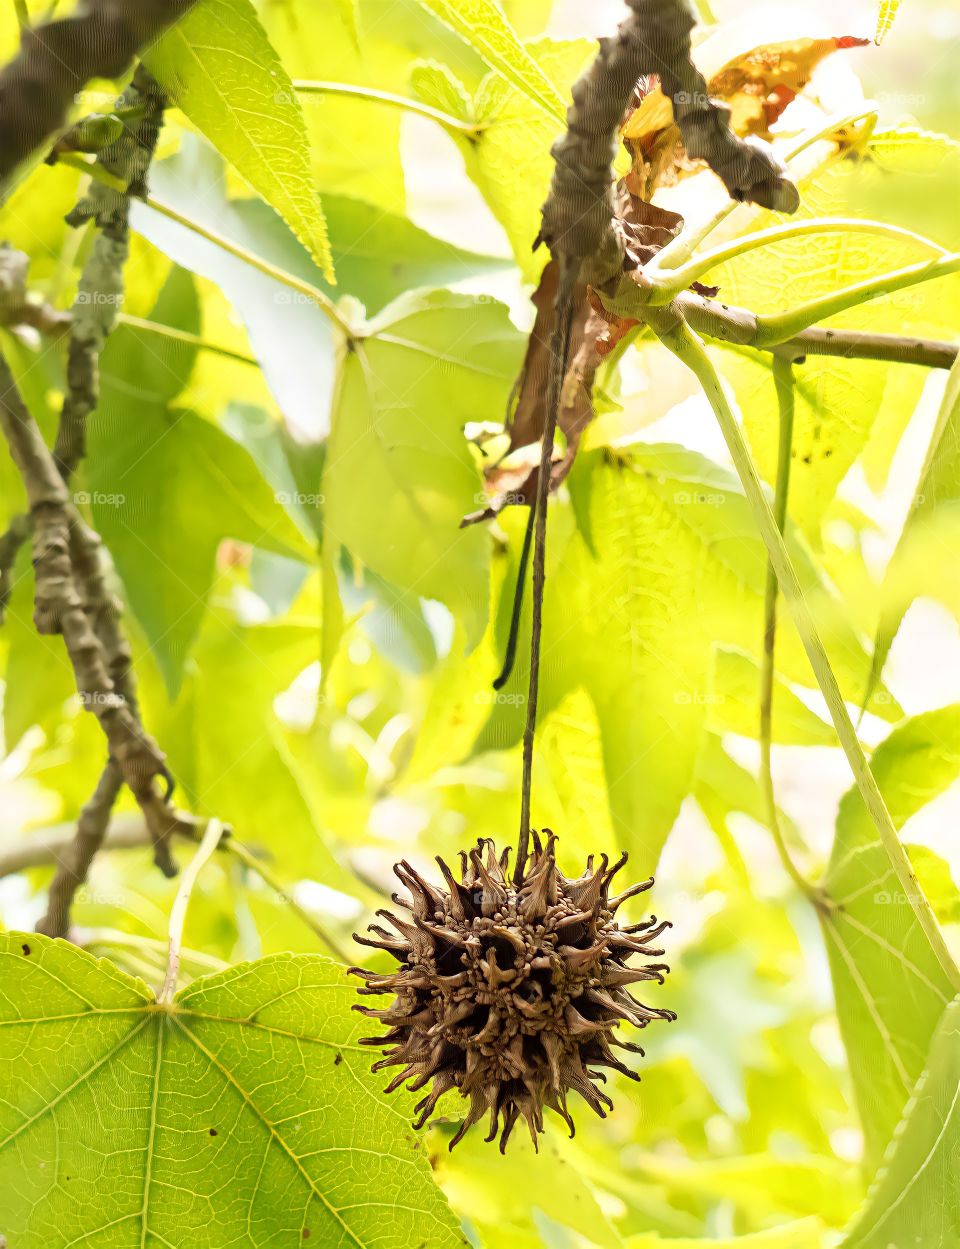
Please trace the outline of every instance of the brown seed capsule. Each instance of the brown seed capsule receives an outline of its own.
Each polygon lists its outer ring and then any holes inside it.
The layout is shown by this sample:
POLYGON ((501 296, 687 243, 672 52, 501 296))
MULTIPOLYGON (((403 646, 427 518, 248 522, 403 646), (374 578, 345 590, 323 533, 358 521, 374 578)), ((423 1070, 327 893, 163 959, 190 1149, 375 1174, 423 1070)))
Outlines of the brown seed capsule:
POLYGON ((657 957, 664 951, 648 947, 669 924, 655 919, 621 930, 614 915, 624 900, 652 886, 652 879, 610 899, 609 884, 627 860, 626 853, 610 867, 606 855, 577 879, 566 879, 556 866, 553 834, 544 829, 545 842, 533 833, 533 849, 518 887, 507 874, 508 849, 498 858, 493 841, 481 841, 462 861, 461 881, 438 859, 447 889, 428 884, 406 861, 394 867, 411 898, 394 900, 411 914, 406 920, 381 911, 400 936, 371 925, 372 938, 355 936, 360 943, 389 951, 402 965, 392 974, 352 968, 366 983, 359 993, 395 995, 386 1011, 359 1004, 355 1009, 388 1025, 388 1032, 362 1041, 388 1051, 372 1070, 400 1066, 386 1091, 393 1091, 407 1080, 412 1090, 432 1086, 417 1106, 416 1128, 424 1125, 445 1092, 455 1089, 471 1104, 450 1148, 485 1114, 489 1114, 489 1142, 500 1133, 501 1153, 519 1116, 525 1117, 534 1143, 543 1126, 543 1107, 556 1111, 574 1132, 566 1095, 573 1089, 603 1118, 613 1102, 596 1086, 606 1078, 596 1067, 609 1067, 636 1080, 639 1076, 615 1057, 612 1046, 643 1054, 639 1047, 613 1036, 623 1020, 641 1029, 654 1019, 674 1020, 673 1011, 645 1006, 632 997, 626 987, 641 980, 662 980, 668 966, 654 962, 627 967, 633 954, 657 957))

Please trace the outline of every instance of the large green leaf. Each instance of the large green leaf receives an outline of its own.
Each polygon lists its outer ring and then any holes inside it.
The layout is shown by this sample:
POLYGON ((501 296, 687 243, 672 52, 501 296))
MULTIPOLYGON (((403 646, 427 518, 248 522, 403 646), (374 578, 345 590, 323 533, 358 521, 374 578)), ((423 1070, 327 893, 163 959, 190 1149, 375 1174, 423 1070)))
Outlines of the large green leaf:
POLYGON ((148 1245, 216 1249, 232 1242, 281 1247, 314 1238, 325 1249, 404 1249, 420 1244, 442 1249, 465 1244, 408 1127, 406 1098, 385 1101, 357 1038, 365 1026, 349 1009, 356 994, 337 965, 322 956, 279 955, 195 981, 162 1010, 147 985, 66 943, 23 933, 0 936, 0 1082, 0 1181, 3 1229, 16 1249, 54 1249, 83 1241, 110 1249, 134 1249, 148 1245))
MULTIPOLYGON (((111 337, 103 356, 101 402, 90 426, 90 449, 85 471, 86 492, 97 528, 107 543, 123 582, 132 609, 148 636, 171 692, 179 688, 184 663, 203 615, 220 542, 227 536, 310 563, 314 554, 245 448, 195 412, 169 407, 189 379, 194 353, 180 344, 121 325, 111 337)), ((192 280, 175 272, 159 297, 152 319, 196 333, 200 326, 192 280)))
MULTIPOLYGON (((552 509, 544 617, 542 715, 548 715, 570 689, 581 683, 594 701, 600 725, 616 842, 637 852, 640 870, 651 870, 690 785, 702 731, 706 725, 750 728, 744 679, 723 662, 718 685, 717 644, 738 648, 749 669, 761 652, 766 555, 741 488, 733 474, 699 454, 670 444, 638 444, 616 463, 600 451, 580 456, 569 481, 580 532, 571 535, 570 516, 561 505, 552 509)), ((846 621, 801 539, 793 533, 788 537, 807 599, 816 615, 844 692, 854 698, 863 689, 868 663, 863 646, 846 621)), ((528 672, 526 647, 522 645, 514 671, 475 742, 475 751, 506 748, 521 740, 528 672)), ((813 677, 798 637, 786 620, 777 641, 781 675, 810 686, 813 677)), ((823 737, 821 729, 785 698, 784 709, 797 727, 788 731, 786 718, 778 722, 779 732, 823 737)), ((498 648, 502 654, 516 573, 505 576, 498 615, 498 648)), ((525 608, 520 637, 529 638, 529 611, 525 608)), ((874 701, 881 714, 892 714, 886 702, 874 701)), ((517 521, 501 518, 516 531, 517 521)))
POLYGON ((944 562, 952 559, 960 524, 960 364, 958 360, 950 371, 924 467, 919 480, 910 512, 901 531, 895 552, 887 571, 884 592, 888 600, 880 621, 873 658, 873 676, 878 677, 882 670, 910 599, 918 592, 942 596, 954 610, 960 609, 960 603, 952 591, 952 579, 943 577, 944 562))
POLYGON ((561 94, 513 29, 497 0, 460 0, 456 3, 446 0, 420 0, 424 5, 436 14, 474 48, 487 63, 552 119, 554 125, 563 121, 565 113, 565 96, 561 94))
POLYGON ((145 56, 146 64, 196 126, 209 138, 260 195, 278 211, 330 280, 333 276, 333 267, 323 214, 314 188, 303 112, 289 77, 263 29, 251 0, 200 0, 145 56))
POLYGON ((893 1246, 935 1246, 945 1248, 960 1243, 960 1117, 957 1112, 960 1101, 960 998, 955 998, 945 1012, 931 1041, 928 1058, 871 1191, 841 1249, 889 1249, 893 1246))
MULTIPOLYGON (((851 1064, 851 1074, 865 1134, 868 1158, 876 1163, 899 1120, 905 1102, 924 1065, 933 1032, 954 990, 918 923, 910 902, 902 891, 857 789, 852 789, 841 802, 832 857, 823 883, 834 907, 822 915, 840 1025, 851 1064)), ((897 828, 960 777, 960 707, 953 706, 914 718, 895 730, 875 752, 871 764, 897 828)))
MULTIPOLYGON (((223 163, 217 152, 192 136, 186 136, 179 153, 154 165, 150 181, 160 200, 257 257, 332 295, 354 294, 372 314, 407 289, 451 283, 502 266, 502 261, 459 249, 428 234, 403 217, 347 196, 331 195, 326 200, 331 249, 337 269, 338 287, 331 288, 316 264, 280 218, 264 202, 227 197, 223 163)), ((327 433, 335 362, 329 319, 314 302, 270 278, 229 252, 148 207, 134 205, 133 223, 153 244, 183 266, 217 284, 239 312, 272 393, 290 426, 316 438, 327 433)))
POLYGON ((463 434, 464 423, 500 416, 519 363, 521 341, 500 303, 440 292, 406 296, 392 304, 352 342, 343 360, 323 481, 327 526, 352 555, 395 586, 445 603, 465 624, 470 645, 478 641, 486 624, 489 572, 489 537, 480 527, 459 528, 461 517, 475 508, 483 486, 463 434))

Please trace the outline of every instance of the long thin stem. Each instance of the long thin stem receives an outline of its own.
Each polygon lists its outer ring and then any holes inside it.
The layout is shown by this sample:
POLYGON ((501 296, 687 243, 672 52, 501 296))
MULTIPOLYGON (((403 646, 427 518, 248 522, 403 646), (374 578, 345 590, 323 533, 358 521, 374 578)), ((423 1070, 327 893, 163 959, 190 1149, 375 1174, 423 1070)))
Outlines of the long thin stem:
POLYGON ((176 992, 182 953, 182 946, 184 925, 193 889, 202 870, 219 845, 224 831, 221 822, 212 818, 208 823, 197 851, 183 872, 171 911, 169 922, 169 941, 167 965, 165 979, 157 1000, 161 1004, 171 1004, 176 992))
MULTIPOLYGON (((784 840, 776 800, 771 761, 773 700, 775 681, 775 649, 778 585, 777 576, 772 562, 768 557, 764 605, 764 638, 761 671, 760 715, 761 779, 767 810, 769 828, 784 869, 800 890, 812 899, 816 891, 795 865, 784 840)), ((785 531, 792 451, 792 439, 795 404, 795 384, 792 361, 775 358, 772 367, 778 399, 778 460, 773 513, 776 525, 781 536, 785 531)))
POLYGON ((475 139, 486 127, 485 123, 467 121, 409 97, 396 94, 371 87, 327 81, 303 80, 294 80, 293 85, 297 92, 304 95, 328 95, 357 98, 416 114, 434 121, 448 131, 475 139))
POLYGON ((661 275, 655 262, 645 273, 653 282, 652 304, 664 304, 712 269, 730 260, 761 247, 810 234, 845 233, 875 234, 910 240, 923 245, 942 256, 949 254, 947 250, 934 242, 908 229, 875 221, 846 218, 814 218, 808 220, 777 225, 754 233, 740 236, 699 255, 687 263, 668 271, 668 275, 661 275))
MULTIPOLYGON (((328 295, 324 291, 263 259, 219 233, 204 226, 148 194, 141 201, 157 212, 217 246, 274 280, 296 291, 314 303, 346 337, 352 337, 352 330, 328 295)), ((74 153, 64 153, 59 158, 59 162, 78 169, 115 190, 123 192, 127 189, 124 183, 93 163, 74 153)))
POLYGON ((650 324, 664 343, 698 378, 715 414, 764 541, 782 591, 820 687, 865 806, 874 823, 895 874, 935 954, 952 984, 960 991, 960 971, 951 956, 935 916, 916 879, 882 795, 861 746, 828 657, 805 600, 801 585, 736 419, 702 342, 673 310, 650 310, 650 324))
POLYGON ((862 281, 807 302, 787 312, 759 318, 760 330, 756 345, 763 347, 777 344, 792 337, 813 324, 879 297, 931 280, 960 272, 960 253, 949 253, 935 260, 921 262, 862 281))
POLYGON ((337 959, 344 963, 350 963, 349 958, 333 936, 305 909, 294 899, 289 889, 282 886, 269 872, 260 859, 232 837, 224 843, 226 851, 249 869, 257 873, 268 887, 284 899, 285 903, 302 921, 327 947, 337 959))
POLYGON ((522 881, 528 852, 533 758, 539 691, 539 678, 543 604, 546 575, 546 527, 553 449, 563 382, 566 372, 574 310, 574 291, 580 268, 580 263, 567 255, 557 259, 560 271, 555 306, 554 328, 551 339, 551 366, 535 504, 531 645, 528 699, 524 732, 520 827, 514 881, 518 886, 522 881))
POLYGON ((145 318, 121 312, 118 317, 119 323, 178 342, 194 347, 199 351, 209 352, 245 364, 257 366, 259 362, 253 357, 218 344, 212 343, 195 334, 145 318))

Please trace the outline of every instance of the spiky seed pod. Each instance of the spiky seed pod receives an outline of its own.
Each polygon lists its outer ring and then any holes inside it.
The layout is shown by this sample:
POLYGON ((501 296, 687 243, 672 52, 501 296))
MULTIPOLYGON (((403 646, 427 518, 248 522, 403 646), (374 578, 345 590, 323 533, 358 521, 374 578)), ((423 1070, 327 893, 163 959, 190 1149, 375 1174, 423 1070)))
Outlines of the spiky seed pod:
POLYGON ((591 855, 583 876, 567 880, 556 867, 554 834, 544 829, 545 842, 533 833, 533 849, 518 887, 507 874, 508 849, 498 858, 493 841, 481 841, 468 855, 461 852, 461 881, 437 858, 446 887, 429 884, 404 860, 393 869, 411 897, 392 899, 411 914, 405 919, 380 911, 397 933, 371 924, 372 937, 354 936, 359 943, 391 952, 401 966, 389 975, 353 967, 366 983, 360 994, 396 996, 386 1011, 358 1004, 356 1010, 389 1026, 387 1033, 361 1041, 388 1051, 372 1070, 401 1067, 385 1090, 391 1093, 407 1080, 412 1091, 433 1085, 417 1106, 416 1128, 424 1125, 445 1093, 455 1088, 470 1104, 451 1149, 472 1125, 489 1113, 489 1142, 500 1132, 501 1153, 519 1116, 524 1116, 536 1148, 545 1106, 557 1112, 574 1132, 566 1095, 574 1090, 603 1118, 613 1102, 595 1084, 607 1078, 594 1067, 608 1067, 635 1079, 640 1078, 614 1055, 612 1046, 642 1054, 640 1047, 613 1035, 623 1020, 643 1029, 653 1019, 674 1020, 674 1012, 641 1004, 627 991, 630 984, 663 979, 666 963, 627 964, 633 954, 656 957, 664 952, 649 945, 669 924, 655 919, 621 929, 614 918, 622 903, 653 885, 652 878, 610 898, 610 882, 628 860, 625 853, 611 867, 605 854, 596 868, 591 855))

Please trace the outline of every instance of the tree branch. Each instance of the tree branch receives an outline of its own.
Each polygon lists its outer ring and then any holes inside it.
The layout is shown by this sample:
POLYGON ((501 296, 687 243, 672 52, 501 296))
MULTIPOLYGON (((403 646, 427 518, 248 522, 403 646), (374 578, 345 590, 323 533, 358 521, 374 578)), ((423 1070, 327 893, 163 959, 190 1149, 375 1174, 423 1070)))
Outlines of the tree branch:
POLYGON ((4 182, 21 162, 64 125, 77 93, 93 78, 115 79, 125 72, 136 54, 191 8, 192 0, 90 0, 76 13, 23 32, 20 52, 0 73, 0 182, 4 182))
MULTIPOLYGON (((20 844, 0 855, 0 878, 33 869, 58 865, 68 857, 75 840, 76 825, 73 821, 54 826, 40 834, 29 837, 20 844)), ((149 846, 151 842, 150 833, 141 814, 131 812, 113 815, 107 834, 102 843, 102 848, 106 850, 130 849, 149 846)), ((179 831, 184 832, 189 828, 191 837, 195 836, 191 817, 181 815, 182 827, 179 831)))
POLYGON ((761 318, 748 309, 726 305, 691 292, 684 292, 673 303, 691 327, 700 333, 729 344, 773 352, 779 356, 797 362, 809 355, 835 356, 852 359, 866 359, 949 369, 958 355, 958 344, 943 341, 842 329, 808 328, 774 345, 766 344, 762 338, 761 318))
POLYGON ((670 99, 689 157, 705 160, 723 181, 733 199, 792 213, 799 205, 799 194, 766 144, 740 139, 729 128, 727 111, 710 99, 704 78, 690 60, 690 35, 696 19, 685 0, 626 0, 631 12, 614 37, 600 40, 600 50, 590 69, 574 84, 566 134, 552 148, 556 165, 539 236, 556 256, 564 254, 590 264, 586 279, 598 286, 619 270, 623 247, 613 223, 615 215, 612 168, 617 130, 638 80, 645 74, 658 74, 664 92, 670 99))

